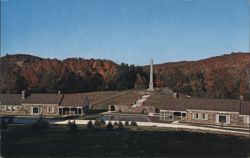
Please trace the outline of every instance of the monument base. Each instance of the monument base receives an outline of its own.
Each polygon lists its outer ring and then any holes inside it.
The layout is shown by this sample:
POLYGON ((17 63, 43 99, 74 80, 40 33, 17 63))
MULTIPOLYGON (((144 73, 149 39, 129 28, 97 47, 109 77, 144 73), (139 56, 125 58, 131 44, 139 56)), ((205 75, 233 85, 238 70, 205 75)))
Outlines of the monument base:
POLYGON ((152 88, 149 88, 145 91, 152 92, 156 91, 152 88))
POLYGON ((153 83, 150 83, 149 85, 149 89, 148 87, 147 91, 152 92, 154 92, 155 91, 153 87, 153 83))

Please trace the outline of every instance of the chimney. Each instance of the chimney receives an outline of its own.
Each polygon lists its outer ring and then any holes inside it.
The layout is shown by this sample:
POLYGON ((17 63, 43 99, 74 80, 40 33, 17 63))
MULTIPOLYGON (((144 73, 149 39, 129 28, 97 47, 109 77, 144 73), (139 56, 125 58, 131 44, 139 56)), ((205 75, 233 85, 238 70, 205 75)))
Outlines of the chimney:
POLYGON ((240 111, 241 113, 244 103, 244 96, 242 95, 240 95, 240 111))
POLYGON ((242 104, 244 101, 244 96, 242 95, 240 95, 240 100, 242 104))
POLYGON ((25 90, 22 90, 22 100, 24 100, 26 96, 26 95, 25 92, 26 94, 25 90))

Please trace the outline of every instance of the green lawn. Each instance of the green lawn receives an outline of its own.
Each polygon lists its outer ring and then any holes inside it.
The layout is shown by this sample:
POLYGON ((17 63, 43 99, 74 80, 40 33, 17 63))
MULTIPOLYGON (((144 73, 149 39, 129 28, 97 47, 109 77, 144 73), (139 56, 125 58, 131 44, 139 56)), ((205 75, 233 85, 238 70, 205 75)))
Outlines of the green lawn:
POLYGON ((2 130, 1 152, 4 157, 49 157, 97 157, 119 157, 123 156, 130 157, 153 157, 180 156, 184 157, 203 156, 223 156, 227 157, 229 156, 233 157, 246 156, 250 154, 248 150, 250 146, 249 145, 249 139, 232 136, 219 135, 203 133, 196 133, 180 131, 168 131, 165 129, 134 127, 120 131, 116 130, 112 131, 108 131, 104 128, 100 128, 92 130, 86 129, 86 127, 80 127, 76 133, 72 133, 64 126, 54 126, 46 131, 39 133, 33 133, 29 126, 11 126, 6 130, 2 130))

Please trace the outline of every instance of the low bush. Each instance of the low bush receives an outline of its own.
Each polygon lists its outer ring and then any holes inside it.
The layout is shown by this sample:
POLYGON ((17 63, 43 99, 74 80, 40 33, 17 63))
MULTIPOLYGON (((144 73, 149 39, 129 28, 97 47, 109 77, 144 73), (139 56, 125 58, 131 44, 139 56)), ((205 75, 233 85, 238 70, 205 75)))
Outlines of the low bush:
POLYGON ((100 123, 101 125, 105 126, 106 124, 106 122, 102 119, 101 118, 100 123))
POLYGON ((137 123, 134 121, 132 121, 130 125, 133 126, 137 126, 137 123))
POLYGON ((71 133, 73 133, 77 132, 78 127, 76 123, 74 122, 76 121, 71 122, 69 121, 67 125, 69 128, 71 133))
POLYGON ((89 129, 93 129, 94 127, 94 126, 91 120, 89 121, 88 122, 86 127, 89 129))
POLYGON ((116 126, 119 124, 115 121, 114 124, 116 126))
POLYGON ((101 126, 101 124, 100 120, 96 119, 98 120, 95 120, 94 125, 97 126, 101 126))
POLYGON ((129 126, 129 121, 125 121, 125 126, 129 126))
POLYGON ((123 129, 124 127, 123 123, 120 121, 118 124, 118 129, 123 129))
POLYGON ((111 122, 109 122, 106 127, 108 131, 112 131, 114 127, 113 126, 111 122))
POLYGON ((32 124, 32 130, 38 131, 43 130, 45 130, 49 128, 49 122, 44 119, 45 118, 40 117, 37 121, 32 124))

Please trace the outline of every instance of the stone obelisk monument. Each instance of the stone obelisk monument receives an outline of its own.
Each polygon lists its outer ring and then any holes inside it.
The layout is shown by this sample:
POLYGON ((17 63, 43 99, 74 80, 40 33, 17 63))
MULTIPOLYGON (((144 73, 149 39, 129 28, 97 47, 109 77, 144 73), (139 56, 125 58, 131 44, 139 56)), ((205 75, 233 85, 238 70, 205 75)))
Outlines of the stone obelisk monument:
POLYGON ((151 59, 150 68, 150 76, 149 89, 148 87, 147 91, 154 91, 153 78, 153 59, 151 59))

